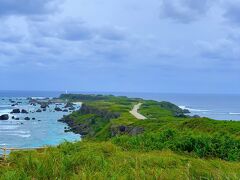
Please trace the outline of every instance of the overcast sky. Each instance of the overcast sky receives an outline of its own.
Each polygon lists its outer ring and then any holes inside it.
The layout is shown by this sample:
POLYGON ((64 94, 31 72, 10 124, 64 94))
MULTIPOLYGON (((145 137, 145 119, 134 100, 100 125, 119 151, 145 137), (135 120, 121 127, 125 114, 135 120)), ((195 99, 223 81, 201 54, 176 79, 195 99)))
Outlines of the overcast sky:
POLYGON ((2 90, 58 90, 91 91, 157 92, 218 93, 240 93, 240 0, 0 0, 0 81, 2 90))

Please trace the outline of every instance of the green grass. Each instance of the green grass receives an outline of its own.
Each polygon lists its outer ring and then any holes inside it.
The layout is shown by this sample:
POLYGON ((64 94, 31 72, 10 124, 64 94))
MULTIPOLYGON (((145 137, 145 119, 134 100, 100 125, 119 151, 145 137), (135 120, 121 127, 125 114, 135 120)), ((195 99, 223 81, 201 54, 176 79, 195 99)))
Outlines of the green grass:
POLYGON ((203 159, 180 155, 172 152, 168 150, 147 152, 125 151, 110 142, 79 142, 77 143, 64 143, 56 148, 50 148, 40 153, 35 151, 23 152, 17 152, 11 155, 9 158, 10 167, 6 167, 0 170, 0 179, 18 180, 23 179, 54 179, 55 176, 59 179, 198 179, 202 178, 211 179, 215 179, 240 178, 240 171, 239 173, 240 164, 238 163, 227 162, 215 159, 203 159))
POLYGON ((150 179, 240 179, 240 141, 239 137, 240 129, 240 122, 228 121, 218 121, 207 118, 193 118, 184 115, 182 110, 173 104, 166 102, 149 101, 141 99, 130 99, 125 97, 121 97, 94 95, 63 95, 62 98, 71 101, 83 101, 86 107, 85 111, 77 111, 64 118, 73 122, 73 128, 77 129, 80 126, 84 125, 87 134, 82 142, 70 143, 66 142, 56 147, 51 147, 43 151, 35 151, 17 152, 11 153, 6 163, 0 163, 0 179, 44 179, 150 179), (147 120, 138 120, 129 113, 133 106, 139 102, 143 103, 139 112, 147 117, 147 120), (138 133, 133 133, 132 129, 136 130, 137 128, 145 130, 138 133))

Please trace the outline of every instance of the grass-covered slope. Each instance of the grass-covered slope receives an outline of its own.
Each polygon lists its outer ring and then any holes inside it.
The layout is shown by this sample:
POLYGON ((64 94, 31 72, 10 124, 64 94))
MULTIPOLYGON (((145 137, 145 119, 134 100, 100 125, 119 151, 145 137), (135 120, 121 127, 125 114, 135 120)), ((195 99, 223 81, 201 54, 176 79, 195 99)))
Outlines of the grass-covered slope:
POLYGON ((60 98, 71 102, 78 101, 84 102, 82 108, 68 116, 65 116, 61 121, 68 124, 70 128, 69 130, 83 135, 84 138, 82 142, 72 143, 64 143, 56 147, 49 148, 43 151, 16 152, 11 154, 8 160, 0 165, 0 179, 93 179, 199 179, 240 179, 240 122, 226 121, 217 121, 206 118, 202 118, 186 116, 183 111, 175 105, 167 102, 159 102, 133 98, 96 95, 62 95, 60 98), (133 106, 139 102, 143 103, 139 112, 148 118, 145 120, 138 120, 129 113, 133 106))
POLYGON ((216 159, 211 159, 207 160, 178 154, 168 150, 144 152, 136 151, 127 151, 117 146, 110 142, 79 142, 77 143, 65 143, 56 148, 49 148, 42 152, 30 151, 32 152, 18 152, 14 153, 9 157, 8 162, 11 165, 0 169, 0 179, 4 180, 33 179, 63 179, 68 180, 73 179, 77 180, 82 179, 173 179, 171 180, 180 179, 239 179, 240 175, 240 163, 228 162, 216 159))

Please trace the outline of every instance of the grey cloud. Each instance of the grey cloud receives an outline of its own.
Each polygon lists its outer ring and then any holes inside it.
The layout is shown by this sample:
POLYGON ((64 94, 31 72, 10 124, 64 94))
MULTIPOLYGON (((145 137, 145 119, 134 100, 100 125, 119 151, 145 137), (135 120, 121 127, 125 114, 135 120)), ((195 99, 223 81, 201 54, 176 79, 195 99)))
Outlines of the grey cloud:
POLYGON ((226 39, 221 39, 217 41, 213 42, 205 42, 207 41, 198 42, 197 45, 199 51, 199 55, 203 58, 210 59, 218 60, 226 62, 229 62, 238 61, 240 56, 240 46, 239 42, 232 40, 234 39, 230 39, 224 38, 226 39))
POLYGON ((56 38, 71 41, 82 41, 94 39, 98 38, 101 39, 113 41, 121 41, 125 39, 126 37, 125 32, 120 29, 121 28, 107 27, 93 27, 89 25, 85 22, 80 19, 74 19, 70 18, 68 19, 63 20, 56 22, 43 22, 29 21, 31 30, 43 36, 51 38, 56 38))
POLYGON ((129 52, 128 44, 132 44, 131 43, 126 34, 118 28, 94 27, 91 26, 79 19, 73 19, 69 18, 62 20, 56 20, 48 19, 48 21, 38 21, 23 18, 26 25, 23 29, 19 28, 19 32, 9 31, 11 29, 16 29, 16 27, 11 23, 4 28, 1 25, 0 32, 0 42, 4 47, 0 52, 1 57, 7 57, 9 63, 16 62, 20 64, 30 64, 35 65, 37 64, 53 66, 57 64, 63 64, 67 62, 78 65, 82 63, 92 63, 96 61, 100 64, 106 64, 112 61, 115 62, 121 60, 127 56, 129 52), (106 33, 111 32, 108 37, 106 33), (9 52, 12 54, 5 54, 9 52))
POLYGON ((41 15, 45 14, 52 13, 56 10, 56 5, 62 0, 58 1, 60 0, 0 0, 0 16, 19 15, 41 15))
POLYGON ((189 23, 198 19, 206 14, 210 7, 211 0, 165 0, 161 0, 160 17, 165 18, 171 19, 177 22, 184 23, 189 23))
POLYGON ((125 39, 126 37, 125 38, 125 34, 122 30, 115 28, 104 28, 100 30, 100 36, 105 39, 115 41, 120 41, 125 39))
POLYGON ((226 20, 236 25, 240 25, 240 1, 236 0, 237 1, 228 1, 224 3, 224 5, 225 13, 223 15, 226 20))

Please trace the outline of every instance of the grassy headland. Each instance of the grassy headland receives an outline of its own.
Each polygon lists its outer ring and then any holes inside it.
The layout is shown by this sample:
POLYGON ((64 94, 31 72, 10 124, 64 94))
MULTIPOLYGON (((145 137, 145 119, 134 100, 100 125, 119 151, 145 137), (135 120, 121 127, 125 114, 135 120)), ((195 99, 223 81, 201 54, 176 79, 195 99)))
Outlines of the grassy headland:
POLYGON ((38 151, 16 152, 11 154, 7 161, 0 166, 0 179, 101 179, 202 179, 240 179, 240 122, 228 121, 218 121, 207 118, 191 117, 184 114, 186 112, 175 105, 168 102, 160 102, 133 98, 97 95, 73 95, 61 95, 60 98, 69 102, 84 102, 81 109, 69 115, 64 117, 61 121, 68 124, 70 128, 69 130, 80 134, 84 137, 81 142, 71 143, 66 142, 56 147, 52 147, 40 152, 38 151), (148 118, 145 120, 139 120, 132 116, 129 112, 136 103, 143 103, 139 112, 148 118))

